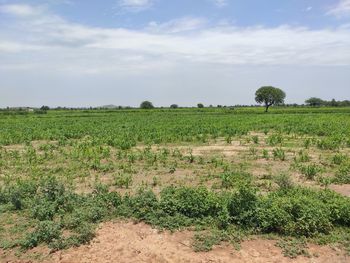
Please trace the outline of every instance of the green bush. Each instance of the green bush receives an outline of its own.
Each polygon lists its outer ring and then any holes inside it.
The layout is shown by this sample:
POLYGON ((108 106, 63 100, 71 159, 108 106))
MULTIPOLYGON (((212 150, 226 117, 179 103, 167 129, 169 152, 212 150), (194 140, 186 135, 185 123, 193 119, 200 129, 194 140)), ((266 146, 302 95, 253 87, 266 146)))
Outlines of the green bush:
POLYGON ((221 186, 226 189, 233 188, 231 187, 236 187, 243 184, 250 183, 252 180, 252 176, 249 174, 240 172, 230 171, 226 171, 220 175, 221 181, 221 186))
POLYGON ((252 188, 249 186, 241 186, 239 190, 233 193, 230 197, 228 204, 228 210, 229 214, 232 218, 233 222, 243 226, 253 226, 255 223, 255 215, 258 203, 258 197, 256 193, 256 189, 252 188))
POLYGON ((284 190, 292 188, 294 185, 293 181, 292 180, 290 175, 285 173, 284 173, 275 177, 275 181, 277 185, 278 185, 280 189, 284 190))
POLYGON ((124 188, 128 189, 132 184, 132 175, 123 173, 117 173, 119 174, 115 175, 114 182, 115 186, 116 186, 120 188, 126 187, 124 188))
POLYGON ((338 171, 337 171, 334 179, 334 183, 343 184, 349 184, 350 182, 350 163, 345 163, 340 165, 338 171))
POLYGON ((25 239, 21 242, 21 246, 26 249, 34 247, 43 242, 49 244, 55 240, 60 239, 60 238, 62 234, 60 227, 56 222, 50 221, 41 221, 33 232, 27 235, 25 239))
POLYGON ((166 187, 161 193, 160 208, 167 213, 171 215, 178 213, 182 214, 190 218, 201 218, 209 216, 216 216, 218 213, 218 205, 217 205, 219 201, 218 196, 213 193, 208 191, 205 187, 194 188, 186 187, 166 187))
MULTIPOLYGON (((275 232, 295 236, 312 236, 321 233, 329 233, 333 226, 333 223, 340 222, 345 219, 343 215, 339 215, 338 220, 334 221, 334 212, 332 208, 335 204, 333 202, 334 198, 331 199, 332 203, 327 203, 321 198, 323 193, 307 189, 294 188, 287 191, 279 191, 262 198, 257 211, 257 217, 258 227, 264 232, 275 232)), ((341 207, 345 206, 342 204, 337 204, 341 207)))
POLYGON ((136 196, 131 198, 130 203, 132 211, 133 216, 141 220, 152 221, 156 215, 156 214, 159 204, 158 200, 154 193, 150 190, 140 190, 136 195, 136 196))

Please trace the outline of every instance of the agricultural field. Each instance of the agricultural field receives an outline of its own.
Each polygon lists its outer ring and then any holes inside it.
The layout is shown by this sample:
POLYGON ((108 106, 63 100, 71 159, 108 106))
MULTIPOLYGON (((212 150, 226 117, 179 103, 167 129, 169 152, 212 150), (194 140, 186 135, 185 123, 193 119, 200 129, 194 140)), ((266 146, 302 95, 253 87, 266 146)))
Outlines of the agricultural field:
POLYGON ((199 255, 224 246, 232 253, 244 248, 246 242, 268 242, 291 262, 301 258, 323 260, 322 249, 328 248, 334 260, 348 262, 350 252, 350 108, 327 108, 277 107, 265 114, 262 108, 242 108, 123 110, 50 111, 46 114, 10 114, 0 111, 0 262, 60 262, 57 254, 78 249, 94 240, 104 225, 119 229, 129 225, 130 237, 138 228, 129 222, 142 224, 146 227, 163 231, 173 240, 182 232, 189 238, 186 248, 199 255))

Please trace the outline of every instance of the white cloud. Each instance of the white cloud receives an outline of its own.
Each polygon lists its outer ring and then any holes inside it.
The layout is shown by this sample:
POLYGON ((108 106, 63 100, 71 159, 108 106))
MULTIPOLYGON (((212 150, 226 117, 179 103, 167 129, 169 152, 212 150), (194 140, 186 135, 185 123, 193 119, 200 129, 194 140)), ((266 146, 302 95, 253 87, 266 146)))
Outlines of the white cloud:
POLYGON ((23 4, 11 4, 9 5, 4 5, 0 6, 0 12, 12 15, 25 17, 28 16, 32 16, 40 14, 42 11, 42 9, 37 7, 35 8, 29 5, 23 4))
POLYGON ((210 0, 218 7, 223 7, 228 5, 228 0, 210 0))
POLYGON ((38 45, 32 45, 23 43, 6 41, 1 41, 1 38, 0 40, 0 54, 3 53, 16 53, 26 51, 30 51, 39 50, 43 48, 38 45))
POLYGON ((158 23, 154 21, 150 22, 148 27, 147 28, 149 31, 154 32, 173 33, 177 33, 196 30, 203 27, 206 23, 206 20, 202 18, 188 17, 183 17, 185 18, 176 19, 163 23, 158 23))
POLYGON ((312 65, 321 66, 350 65, 350 36, 348 27, 343 27, 314 30, 300 27, 282 26, 272 28, 260 27, 241 28, 228 25, 212 27, 207 26, 205 19, 190 17, 173 20, 161 24, 154 22, 142 30, 133 30, 122 28, 109 29, 105 28, 91 27, 69 22, 58 16, 45 12, 37 15, 28 20, 23 15, 18 15, 17 23, 9 25, 8 29, 2 28, 0 32, 0 60, 12 70, 19 68, 29 68, 20 65, 30 65, 36 69, 70 72, 74 74, 99 74, 113 72, 128 74, 158 69, 162 70, 169 68, 192 64, 205 65, 224 65, 228 66, 247 65, 294 65, 299 66, 312 65))
POLYGON ((121 8, 128 11, 137 12, 150 8, 153 4, 153 0, 119 0, 119 2, 118 3, 121 8))
POLYGON ((337 5, 333 6, 327 13, 328 15, 332 15, 337 17, 339 18, 347 16, 350 16, 350 0, 340 0, 337 5))

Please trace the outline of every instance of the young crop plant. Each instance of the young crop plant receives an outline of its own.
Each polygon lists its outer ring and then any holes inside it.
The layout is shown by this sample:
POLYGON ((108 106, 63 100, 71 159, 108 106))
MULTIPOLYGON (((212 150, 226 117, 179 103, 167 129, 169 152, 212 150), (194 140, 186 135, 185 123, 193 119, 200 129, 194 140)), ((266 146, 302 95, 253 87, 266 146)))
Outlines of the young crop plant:
POLYGON ((259 137, 257 135, 253 135, 255 136, 252 136, 252 140, 254 143, 255 144, 259 144, 259 137))
POLYGON ((348 159, 349 161, 349 157, 347 155, 340 153, 336 153, 332 158, 332 163, 336 165, 340 165, 347 161, 348 159))
POLYGON ((341 164, 336 172, 335 177, 333 182, 339 184, 349 184, 350 182, 350 162, 345 163, 341 164))
POLYGON ((301 163, 309 162, 311 159, 309 155, 306 151, 301 150, 297 153, 299 154, 295 157, 295 161, 296 163, 303 162, 301 163))
POLYGON ((114 176, 114 184, 116 187, 130 189, 128 188, 132 185, 133 179, 132 175, 127 173, 119 173, 114 176))
POLYGON ((257 159, 257 149, 254 147, 250 147, 249 149, 250 155, 252 155, 254 159, 257 159))
POLYGON ((306 177, 306 179, 310 180, 314 180, 315 178, 322 170, 318 165, 314 164, 309 164, 311 165, 304 165, 300 166, 300 170, 302 174, 306 177))
POLYGON ((308 138, 304 140, 304 144, 303 144, 305 149, 309 149, 309 148, 312 144, 312 139, 310 138, 308 138))
POLYGON ((323 139, 318 140, 317 143, 316 142, 318 148, 324 150, 336 150, 340 149, 340 148, 342 144, 342 139, 338 137, 334 137, 334 136, 332 137, 327 137, 323 139))
POLYGON ((267 149, 263 149, 262 153, 262 157, 267 160, 269 160, 270 156, 269 155, 269 151, 267 149))
POLYGON ((277 148, 273 150, 274 161, 275 160, 285 161, 286 157, 285 155, 285 151, 281 148, 277 148))
POLYGON ((283 141, 283 136, 280 134, 273 134, 269 136, 268 136, 266 140, 266 143, 271 146, 282 145, 283 141))

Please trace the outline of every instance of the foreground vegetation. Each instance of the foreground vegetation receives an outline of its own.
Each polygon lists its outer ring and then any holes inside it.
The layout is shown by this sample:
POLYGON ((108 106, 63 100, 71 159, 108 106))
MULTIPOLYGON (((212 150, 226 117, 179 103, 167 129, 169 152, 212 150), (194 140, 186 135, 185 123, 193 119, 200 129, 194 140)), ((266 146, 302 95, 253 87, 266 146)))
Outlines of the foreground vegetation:
POLYGON ((276 244, 284 250, 287 256, 307 255, 306 243, 333 244, 350 253, 350 199, 329 189, 330 184, 350 184, 350 109, 342 108, 275 108, 268 114, 260 114, 261 109, 197 109, 105 111, 51 111, 44 115, 3 115, 0 120, 0 248, 8 250, 18 249, 24 251, 40 245, 47 245, 54 251, 89 242, 94 236, 97 223, 115 218, 128 218, 144 221, 158 228, 173 230, 188 228, 196 231, 192 247, 198 251, 209 250, 214 245, 224 241, 230 242, 238 248, 241 241, 253 235, 272 237, 281 240, 276 244))

